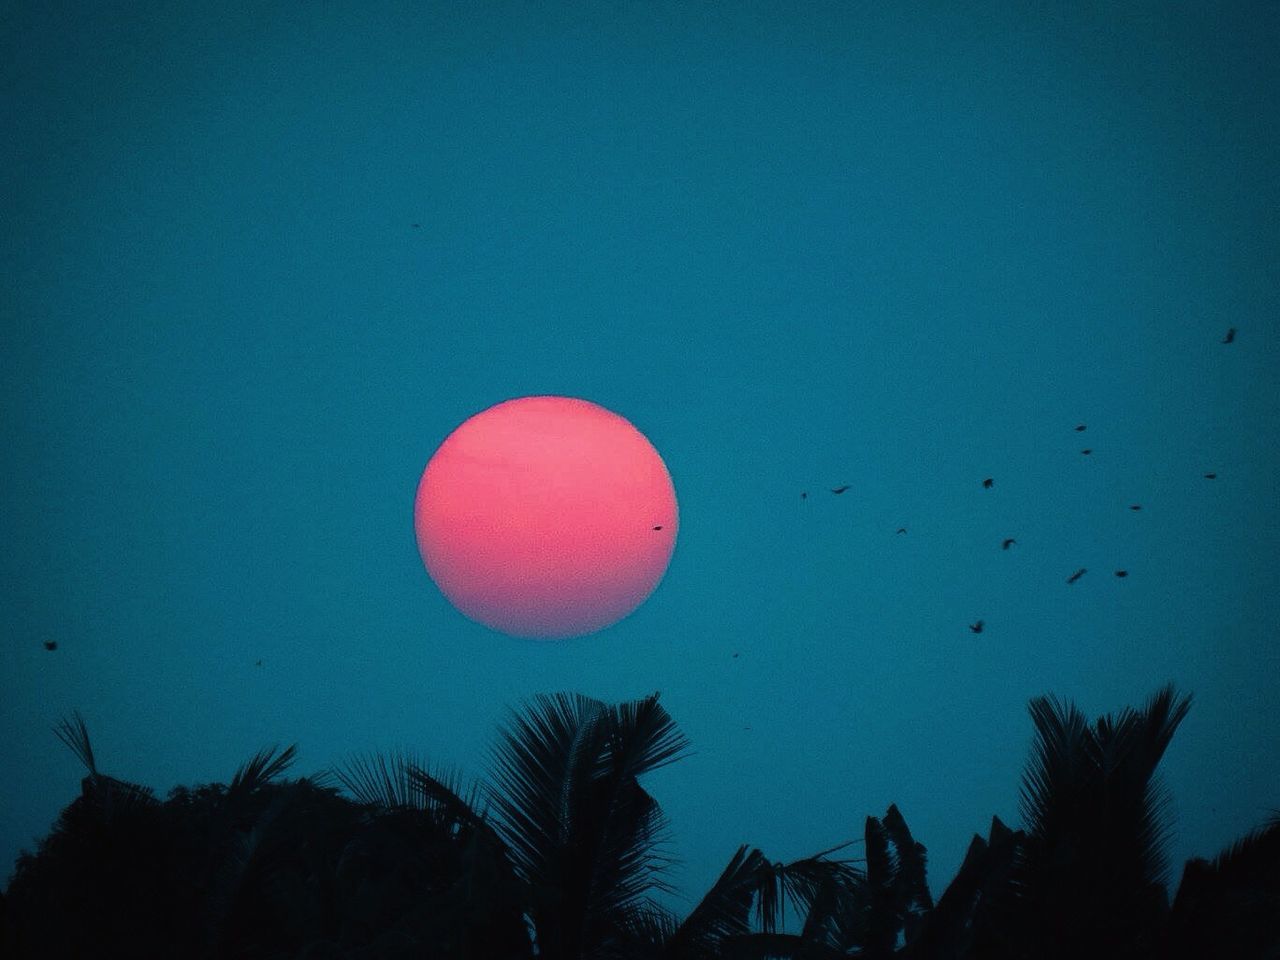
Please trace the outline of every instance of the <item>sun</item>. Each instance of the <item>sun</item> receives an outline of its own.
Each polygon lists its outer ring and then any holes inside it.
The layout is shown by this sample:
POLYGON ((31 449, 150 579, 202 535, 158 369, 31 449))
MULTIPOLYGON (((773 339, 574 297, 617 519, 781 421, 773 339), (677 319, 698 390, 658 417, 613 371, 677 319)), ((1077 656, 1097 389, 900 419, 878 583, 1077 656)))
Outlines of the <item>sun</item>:
POLYGON ((625 418, 587 400, 560 396, 530 396, 505 401, 473 415, 454 430, 431 456, 416 490, 414 521, 418 546, 428 573, 448 600, 466 617, 514 637, 560 639, 593 633, 626 617, 648 598, 667 571, 679 529, 675 490, 665 463, 648 439, 625 418))

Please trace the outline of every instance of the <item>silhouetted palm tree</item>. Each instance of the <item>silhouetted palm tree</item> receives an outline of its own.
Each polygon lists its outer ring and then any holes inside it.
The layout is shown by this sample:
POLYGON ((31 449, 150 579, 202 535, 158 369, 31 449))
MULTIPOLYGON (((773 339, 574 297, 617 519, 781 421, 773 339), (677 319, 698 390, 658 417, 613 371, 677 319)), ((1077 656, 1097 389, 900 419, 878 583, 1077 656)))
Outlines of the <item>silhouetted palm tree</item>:
POLYGON ((637 950, 636 937, 658 910, 651 894, 670 889, 661 876, 669 860, 657 851, 667 826, 657 803, 639 784, 638 777, 675 760, 688 745, 655 695, 613 707, 581 695, 559 694, 537 697, 505 727, 495 752, 490 797, 499 831, 506 844, 517 876, 527 885, 528 907, 540 960, 572 960, 632 956, 637 950))
POLYGON ((1280 959, 1280 814, 1236 842, 1211 861, 1195 857, 1187 862, 1169 919, 1165 941, 1168 960, 1197 960, 1204 957, 1261 958, 1280 959))
POLYGON ((415 948, 415 956, 515 960, 532 956, 532 947, 524 919, 525 890, 513 872, 504 844, 478 805, 478 789, 463 792, 458 776, 449 772, 428 773, 426 765, 402 755, 376 756, 350 761, 333 773, 364 808, 362 827, 345 848, 337 870, 346 942, 367 942, 371 949, 388 949, 393 943, 415 948))
POLYGON ((458 778, 402 755, 357 758, 332 772, 351 797, 341 795, 321 777, 285 780, 296 749, 264 749, 237 770, 229 783, 174 789, 162 804, 149 789, 101 774, 80 715, 54 729, 89 772, 35 855, 24 853, 0 905, 0 953, 17 958, 128 955, 134 957, 481 960, 1024 960, 1074 957, 1173 960, 1208 957, 1280 959, 1280 818, 1243 838, 1212 861, 1190 860, 1171 909, 1165 889, 1165 799, 1154 772, 1190 702, 1166 686, 1144 706, 1089 723, 1075 707, 1047 697, 1030 702, 1035 738, 1022 789, 1023 832, 993 819, 987 838, 975 837, 955 878, 934 904, 927 885, 925 851, 896 807, 865 821, 861 861, 833 857, 845 845, 788 863, 771 862, 759 849, 742 845, 696 907, 682 920, 653 901, 668 859, 659 852, 665 825, 658 803, 638 784, 641 775, 679 757, 687 744, 655 696, 614 706, 571 694, 538 697, 512 715, 495 750, 492 777, 484 786, 464 791, 458 778))
POLYGON ((958 872, 932 909, 923 916, 918 934, 901 953, 906 960, 957 960, 968 957, 990 957, 1006 955, 1005 933, 1008 925, 1008 890, 1012 871, 1024 837, 1023 832, 1011 830, 993 816, 987 839, 974 835, 958 872))
POLYGON ((126 945, 135 956, 163 956, 176 943, 188 942, 176 851, 181 848, 183 836, 149 788, 108 777, 99 771, 84 721, 78 713, 56 726, 55 731, 87 768, 79 796, 61 812, 49 835, 40 842, 37 854, 22 853, 8 891, 14 952, 20 955, 58 957, 96 955, 104 942, 126 945))
POLYGON ((1045 958, 1136 958, 1150 954, 1169 906, 1166 890, 1167 797, 1155 775, 1158 764, 1191 702, 1167 686, 1156 693, 1141 711, 1129 708, 1089 724, 1079 710, 1050 697, 1038 697, 1029 704, 1036 735, 1022 790, 1021 806, 1026 832, 1010 882, 1013 899, 1010 916, 1017 954, 1045 958))

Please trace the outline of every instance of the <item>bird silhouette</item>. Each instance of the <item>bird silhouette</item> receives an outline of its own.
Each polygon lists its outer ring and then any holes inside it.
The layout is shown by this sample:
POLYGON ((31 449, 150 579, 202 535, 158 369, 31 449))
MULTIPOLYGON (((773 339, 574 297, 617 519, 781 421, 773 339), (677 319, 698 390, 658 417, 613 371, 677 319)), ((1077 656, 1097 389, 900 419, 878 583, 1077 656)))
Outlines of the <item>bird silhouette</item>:
POLYGON ((850 485, 843 485, 836 488, 831 488, 831 492, 837 495, 841 494, 850 489, 850 485))
POLYGON ((55 651, 58 647, 57 641, 53 640, 44 640, 43 643, 44 649, 48 651, 55 651))
POLYGON ((982 484, 985 489, 989 489, 993 486, 994 480, 990 478, 985 478, 982 482, 982 484))
POLYGON ((800 497, 802 500, 807 499, 807 492, 801 492, 800 497))
POLYGON ((1015 545, 1017 543, 1016 539, 1012 538, 1005 538, 1002 542, 1002 550, 1008 550, 1011 545, 1015 545))
POLYGON ((1066 582, 1069 584, 1073 584, 1077 581, 1087 572, 1086 568, 1078 568, 1073 574, 1068 577, 1066 582))
POLYGON ((906 534, 908 530, 904 527, 897 528, 896 534, 906 534))
POLYGON ((1139 504, 1133 504, 1128 508, 1132 511, 1140 511, 1143 507, 1139 504))
POLYGON ((1086 448, 1081 450, 1082 455, 1090 455, 1092 452, 1091 448, 1086 448))
POLYGON ((973 624, 969 625, 969 629, 975 634, 979 634, 983 632, 984 624, 983 620, 980 619, 973 624))
POLYGON ((1124 578, 1128 576, 1128 571, 1121 569, 1115 571, 1115 576, 1119 578, 1124 578))
POLYGON ((420 228, 420 223, 412 223, 411 226, 413 228, 420 228))
POLYGON ((732 655, 732 657, 736 659, 740 657, 740 653, 735 651, 732 655))
POLYGON ((255 662, 255 667, 262 667, 263 663, 264 662, 260 659, 256 661, 255 662))
POLYGON ((656 525, 651 528, 655 531, 660 531, 664 528, 663 527, 662 525, 656 525))
POLYGON ((1233 327, 1228 329, 1224 338, 1220 343, 1229 344, 1235 340, 1236 328, 1233 327))
POLYGON ((1086 424, 1080 424, 1075 427, 1075 432, 1082 432, 1086 430, 1086 424))
POLYGON ((1205 473, 1204 478, 1212 480, 1217 478, 1217 473, 1205 473))

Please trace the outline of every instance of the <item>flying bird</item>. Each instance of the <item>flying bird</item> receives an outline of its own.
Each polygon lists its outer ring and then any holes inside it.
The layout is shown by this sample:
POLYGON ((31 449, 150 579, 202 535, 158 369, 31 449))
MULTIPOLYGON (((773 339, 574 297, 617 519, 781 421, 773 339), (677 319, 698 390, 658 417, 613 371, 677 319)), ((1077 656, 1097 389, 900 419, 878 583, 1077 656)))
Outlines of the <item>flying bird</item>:
POLYGON ((982 633, 984 626, 984 621, 980 619, 975 623, 968 626, 973 633, 978 634, 982 633))
POLYGON ((982 484, 985 489, 989 489, 993 486, 994 480, 990 478, 985 478, 982 482, 982 484))
POLYGON ((1140 511, 1142 508, 1140 504, 1133 504, 1128 508, 1132 511, 1140 511))
POLYGON ((1229 344, 1235 340, 1236 328, 1233 327, 1228 329, 1224 338, 1220 343, 1229 344))
POLYGON ((802 500, 807 498, 807 492, 801 492, 800 496, 802 500))
POLYGON ((1082 455, 1090 455, 1092 452, 1091 448, 1086 448, 1081 450, 1082 455))
POLYGON ((1212 480, 1217 478, 1217 473, 1204 473, 1204 478, 1212 480))
POLYGON ((256 661, 255 662, 255 667, 260 667, 263 665, 263 661, 260 659, 256 661))
POLYGON ((1082 432, 1086 430, 1086 424, 1080 424, 1075 427, 1075 432, 1082 432))
POLYGON ((420 228, 420 223, 414 223, 410 224, 412 228, 420 228))
POLYGON ((1017 543, 1016 539, 1012 538, 1005 538, 1002 542, 1002 550, 1008 550, 1011 545, 1015 545, 1017 543))
POLYGON ((1077 581, 1087 572, 1086 568, 1079 568, 1069 577, 1068 577, 1066 582, 1069 584, 1073 584, 1077 581))
POLYGON ((736 659, 740 657, 740 653, 735 651, 732 655, 732 657, 736 659))
POLYGON ((843 485, 836 488, 831 488, 831 492, 837 495, 841 494, 850 489, 850 485, 843 485))
POLYGON ((656 525, 651 528, 655 531, 660 531, 664 528, 663 527, 662 525, 656 525))
POLYGON ((58 647, 57 641, 53 640, 44 640, 43 643, 44 649, 48 651, 55 651, 58 647))
POLYGON ((1115 576, 1119 578, 1124 578, 1128 576, 1128 571, 1123 569, 1115 571, 1115 576))
POLYGON ((896 534, 906 534, 908 530, 904 527, 897 528, 896 534))

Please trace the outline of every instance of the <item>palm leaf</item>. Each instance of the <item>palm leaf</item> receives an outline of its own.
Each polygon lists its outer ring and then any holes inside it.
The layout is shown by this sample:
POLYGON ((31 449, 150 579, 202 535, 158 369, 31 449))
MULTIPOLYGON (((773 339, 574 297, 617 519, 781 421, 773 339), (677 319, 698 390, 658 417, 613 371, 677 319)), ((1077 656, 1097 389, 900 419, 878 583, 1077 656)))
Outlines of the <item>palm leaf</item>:
POLYGON ((251 794, 272 781, 285 771, 293 762, 296 756, 297 748, 296 743, 281 750, 276 746, 262 749, 248 761, 237 769, 228 787, 228 797, 251 794))
POLYGON ((898 933, 903 925, 895 888, 895 879, 899 865, 889 842, 889 836, 882 823, 877 817, 867 816, 865 830, 866 870, 867 890, 865 904, 866 916, 863 955, 869 958, 890 957, 896 945, 898 933))
POLYGON ((676 758, 686 743, 655 696, 614 708, 589 698, 564 693, 536 697, 508 723, 493 754, 493 777, 488 791, 499 829, 519 878, 530 886, 537 902, 533 911, 541 951, 550 956, 576 956, 587 949, 603 948, 621 936, 630 911, 646 909, 648 893, 667 889, 660 875, 668 860, 656 851, 665 834, 665 821, 656 802, 639 784, 636 777, 676 758))
POLYGON ((717 880, 694 908, 679 925, 667 943, 662 957, 672 960, 710 960, 718 955, 721 943, 725 938, 750 932, 750 912, 763 871, 769 866, 761 851, 743 845, 735 852, 717 880))
POLYGON ((1280 957, 1280 927, 1274 920, 1280 913, 1280 818, 1274 818, 1235 841, 1210 861, 1194 858, 1186 863, 1168 923, 1170 952, 1172 958, 1215 956, 1248 957, 1280 957))
POLYGON ((1077 805, 1077 795, 1085 767, 1085 744, 1090 735, 1087 722, 1083 714, 1072 705, 1060 703, 1055 697, 1033 698, 1029 706, 1036 734, 1030 762, 1023 776, 1020 811, 1030 833, 1039 836, 1051 835, 1063 820, 1069 818, 1077 805))
POLYGON ((605 708, 601 702, 574 693, 536 696, 522 712, 514 713, 493 754, 493 780, 488 790, 491 804, 498 814, 500 828, 519 874, 530 883, 554 884, 558 879, 556 854, 568 835, 573 792, 588 762, 584 759, 599 740, 591 734, 600 730, 598 721, 605 708))
POLYGON ((891 804, 882 822, 885 830, 896 851, 897 870, 894 877, 894 888, 897 911, 902 918, 904 939, 906 943, 912 942, 918 933, 923 915, 934 907, 927 881, 927 853, 924 845, 914 840, 905 820, 896 805, 891 804))
POLYGON ((464 793, 460 774, 456 771, 439 769, 433 774, 413 763, 409 768, 408 775, 417 792, 421 795, 424 806, 444 821, 478 827, 484 822, 484 811, 478 809, 479 787, 474 785, 464 793))
POLYGON ((678 729, 673 719, 659 703, 659 694, 655 693, 640 700, 621 704, 615 708, 615 722, 612 734, 611 747, 614 753, 612 766, 615 776, 638 778, 644 774, 678 760, 688 747, 688 741, 678 729))
POLYGON ((74 722, 64 717, 54 728, 54 732, 63 743, 69 748, 94 777, 98 773, 85 721, 78 711, 73 711, 74 722))
POLYGON ((396 751, 390 754, 353 755, 332 769, 332 774, 346 791, 359 803, 365 806, 393 809, 406 808, 421 809, 423 802, 422 792, 413 781, 410 771, 419 766, 413 756, 396 751))
POLYGON ((89 775, 82 780, 82 797, 94 807, 105 821, 109 821, 120 812, 135 807, 150 807, 159 803, 151 788, 105 775, 98 771, 85 721, 79 712, 75 710, 72 721, 64 717, 54 728, 54 733, 70 749, 89 771, 89 775))

